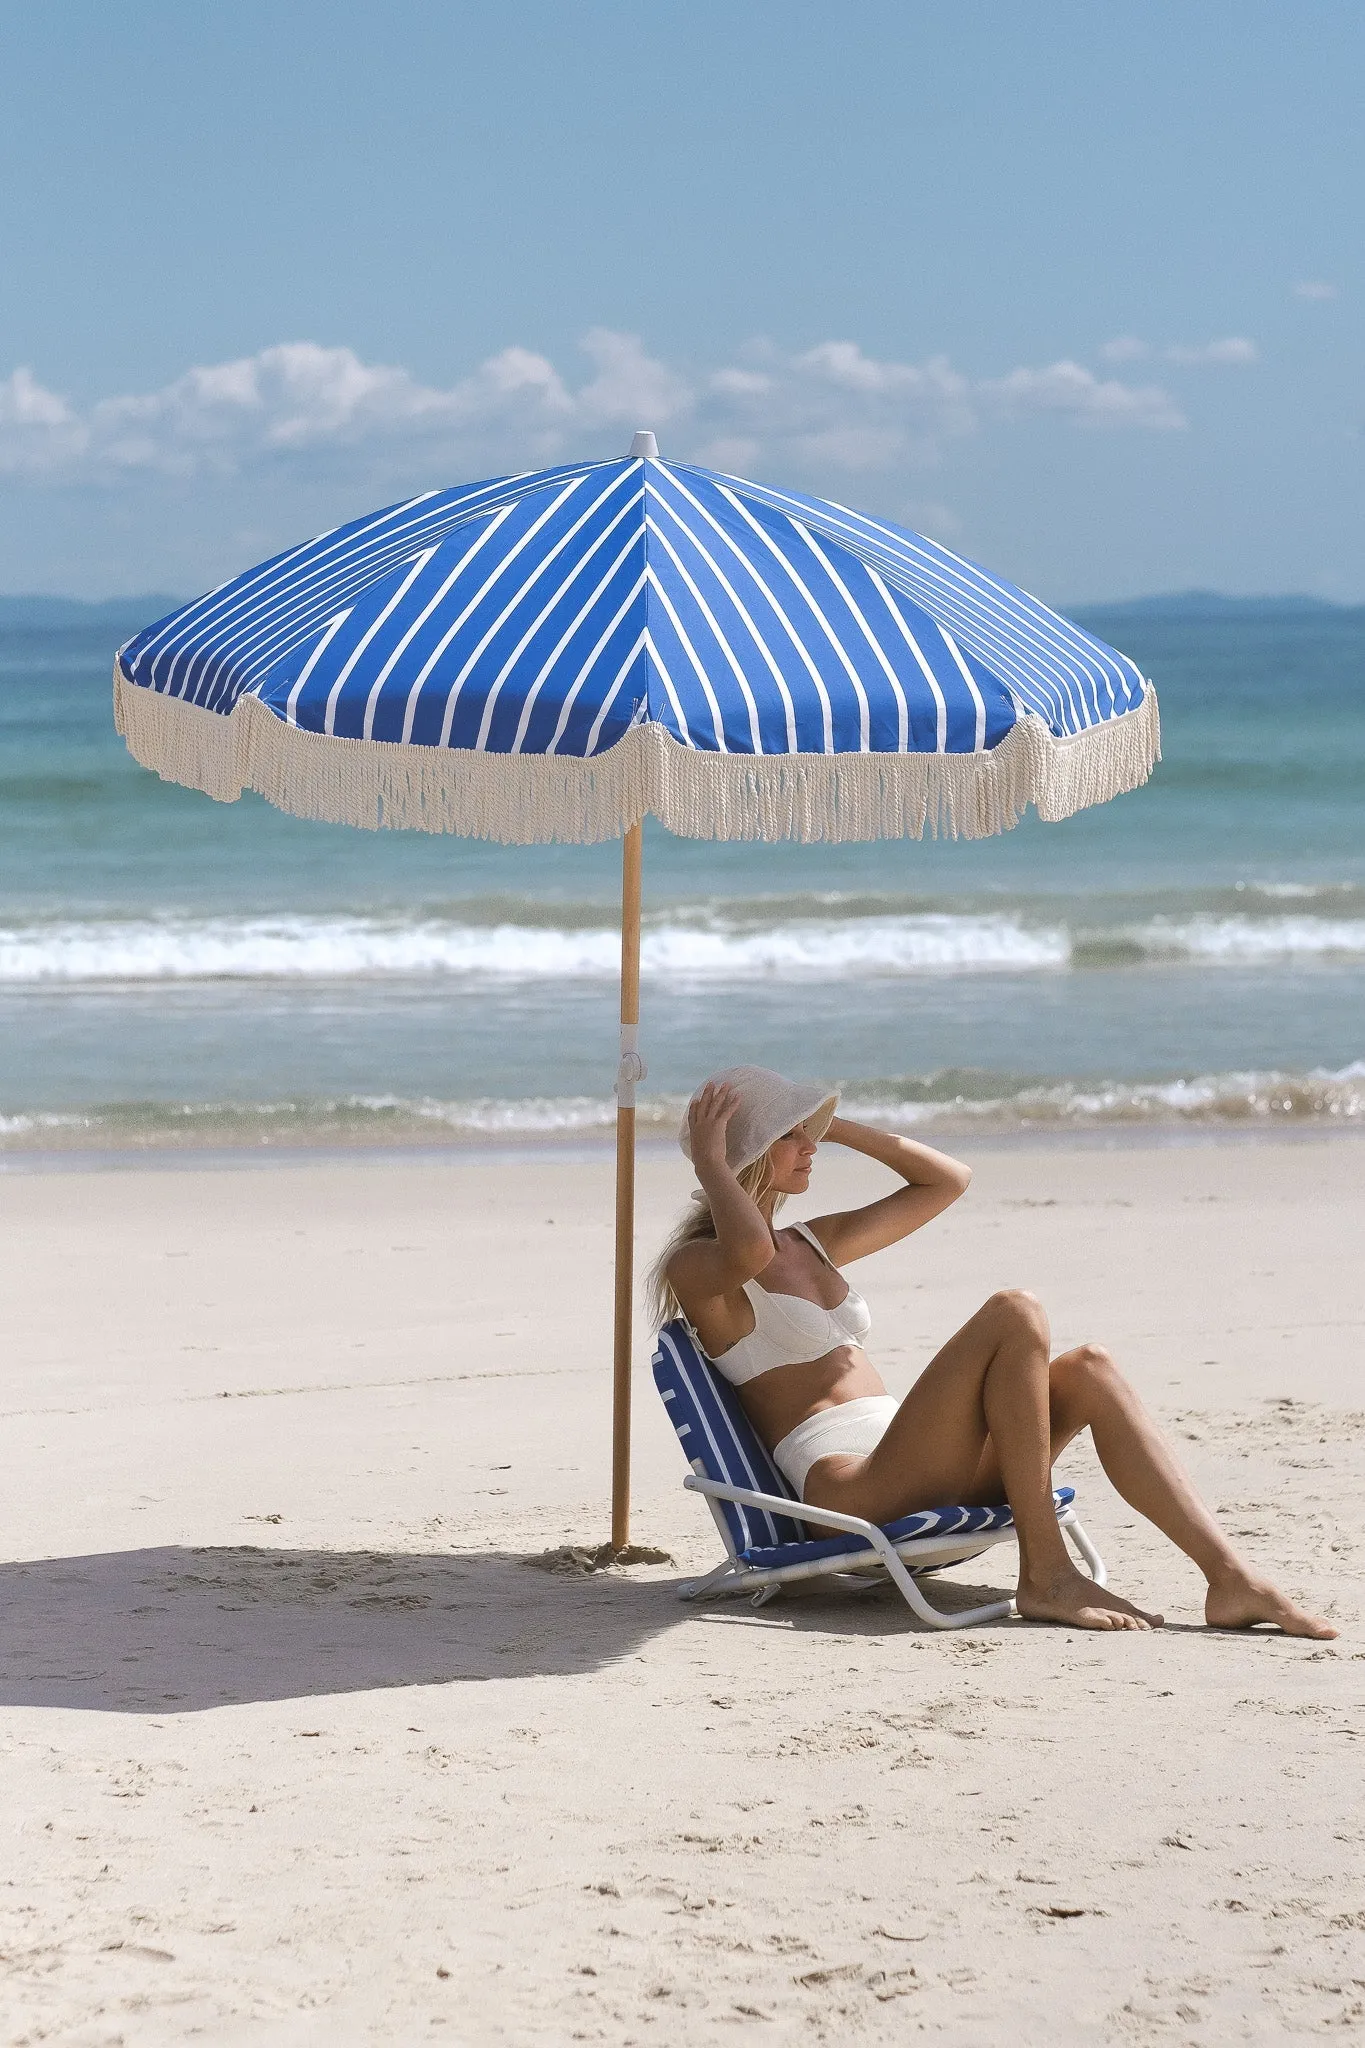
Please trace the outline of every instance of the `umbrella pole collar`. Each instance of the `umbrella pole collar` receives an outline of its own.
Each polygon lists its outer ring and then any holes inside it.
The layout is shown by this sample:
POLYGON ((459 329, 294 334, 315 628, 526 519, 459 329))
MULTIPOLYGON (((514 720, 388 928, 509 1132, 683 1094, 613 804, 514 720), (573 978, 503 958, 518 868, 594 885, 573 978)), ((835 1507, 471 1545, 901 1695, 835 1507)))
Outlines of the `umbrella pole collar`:
POLYGON ((648 1068, 638 1049, 639 1026, 634 1023, 622 1023, 620 1030, 620 1054, 614 1090, 618 1104, 622 1108, 634 1108, 636 1104, 636 1087, 647 1078, 648 1068))

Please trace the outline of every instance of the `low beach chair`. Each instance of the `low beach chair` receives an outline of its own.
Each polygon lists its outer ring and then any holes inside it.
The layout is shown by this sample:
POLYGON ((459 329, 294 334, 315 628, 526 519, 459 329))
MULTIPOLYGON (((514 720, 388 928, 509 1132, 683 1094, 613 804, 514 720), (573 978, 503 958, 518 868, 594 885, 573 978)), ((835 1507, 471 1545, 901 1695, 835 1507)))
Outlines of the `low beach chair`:
MULTIPOLYGON (((724 1561, 703 1578, 684 1582, 679 1594, 686 1599, 745 1592, 761 1607, 790 1582, 832 1574, 889 1575, 915 1616, 934 1629, 953 1629, 1005 1618, 1013 1606, 1009 1598, 946 1614, 932 1607, 915 1581, 920 1574, 964 1562, 1014 1537, 1010 1508, 949 1506, 913 1513, 881 1527, 857 1517, 799 1503, 750 1424, 732 1387, 711 1367, 689 1325, 680 1318, 662 1327, 653 1363, 655 1380, 689 1464, 683 1486, 706 1497, 727 1552, 724 1561), (839 1533, 813 1538, 805 1525, 839 1533)), ((1073 1512, 1074 1488, 1053 1491, 1059 1525, 1098 1585, 1106 1584, 1105 1566, 1073 1512)))

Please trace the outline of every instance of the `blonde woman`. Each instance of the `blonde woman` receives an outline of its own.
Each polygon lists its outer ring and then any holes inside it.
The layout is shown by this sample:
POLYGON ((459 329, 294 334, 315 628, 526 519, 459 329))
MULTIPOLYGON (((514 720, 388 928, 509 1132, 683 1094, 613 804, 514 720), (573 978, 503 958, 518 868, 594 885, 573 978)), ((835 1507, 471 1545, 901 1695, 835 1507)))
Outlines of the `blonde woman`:
POLYGON ((682 1310, 715 1368, 734 1384, 747 1414, 800 1500, 881 1523, 926 1507, 1009 1502, 1019 1543, 1017 1609, 1022 1618, 1101 1630, 1148 1630, 1163 1619, 1096 1585, 1068 1558, 1052 1503, 1052 1465, 1063 1448, 1088 1427, 1103 1468, 1119 1493, 1193 1560, 1207 1580, 1206 1621, 1231 1629, 1271 1622, 1287 1633, 1330 1639, 1336 1629, 1304 1613, 1238 1557, 1106 1350, 1088 1344, 1052 1357, 1047 1316, 1034 1295, 1014 1288, 997 1292, 939 1351, 902 1402, 890 1396, 863 1348, 870 1312, 839 1269, 920 1230, 967 1191, 970 1169, 932 1148, 836 1115, 838 1096, 752 1065, 714 1075, 692 1098, 680 1138, 701 1186, 692 1211, 666 1245, 653 1274, 659 1322, 682 1310), (903 1184, 869 1204, 779 1230, 774 1215, 785 1197, 807 1192, 820 1142, 837 1143, 893 1171, 903 1184))

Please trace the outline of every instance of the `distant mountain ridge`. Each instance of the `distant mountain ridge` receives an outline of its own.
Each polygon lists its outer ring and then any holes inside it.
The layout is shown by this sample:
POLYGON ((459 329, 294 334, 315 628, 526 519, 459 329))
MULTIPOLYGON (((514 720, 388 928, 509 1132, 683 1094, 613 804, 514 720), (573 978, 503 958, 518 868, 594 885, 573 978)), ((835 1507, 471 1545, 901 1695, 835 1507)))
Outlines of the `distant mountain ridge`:
MULTIPOLYGON (((1229 596, 1204 589, 1059 606, 1060 610, 1086 623, 1113 619, 1224 620, 1230 622, 1336 616, 1365 613, 1365 606, 1351 606, 1304 594, 1269 596, 1229 596)), ((0 595, 0 630, 48 630, 107 626, 132 631, 164 616, 189 600, 160 591, 94 601, 39 594, 0 595)))
POLYGON ((1211 591, 1194 589, 1186 591, 1063 606, 1058 609, 1083 620, 1118 618, 1159 618, 1171 620, 1247 621, 1342 616, 1365 611, 1365 606, 1351 606, 1307 594, 1287 594, 1276 596, 1230 596, 1211 591))
POLYGON ((97 601, 46 595, 0 595, 0 630, 47 630, 109 626, 135 630, 162 617, 186 601, 181 597, 156 592, 97 601))

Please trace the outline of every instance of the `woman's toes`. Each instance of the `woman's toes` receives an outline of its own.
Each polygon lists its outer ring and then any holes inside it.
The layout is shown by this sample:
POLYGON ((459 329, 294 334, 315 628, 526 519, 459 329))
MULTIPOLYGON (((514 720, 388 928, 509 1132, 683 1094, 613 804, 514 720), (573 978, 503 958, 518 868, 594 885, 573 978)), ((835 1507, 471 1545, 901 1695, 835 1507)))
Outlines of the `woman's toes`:
POLYGON ((1274 1625, 1287 1634, 1322 1640, 1333 1640, 1338 1632, 1328 1621, 1302 1611, 1270 1582, 1247 1573, 1238 1573, 1210 1585, 1206 1600, 1206 1622, 1213 1627, 1243 1629, 1262 1623, 1274 1625))
POLYGON ((1135 1625, 1144 1630, 1150 1630, 1161 1627, 1164 1623, 1164 1616, 1140 1608, 1119 1596, 1105 1596, 1114 1600, 1120 1612, 1126 1617, 1131 1625, 1135 1625))
POLYGON ((1015 1598, 1021 1619, 1057 1623, 1108 1632, 1146 1632, 1160 1624, 1160 1617, 1150 1617, 1118 1595, 1100 1587, 1078 1571, 1068 1570, 1052 1580, 1021 1582, 1015 1598))

